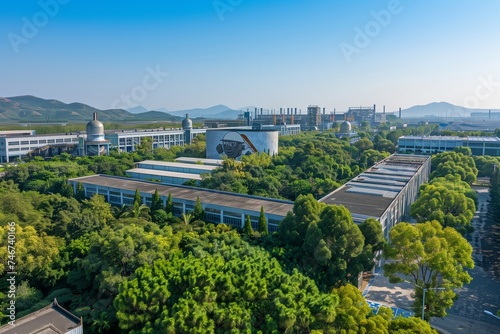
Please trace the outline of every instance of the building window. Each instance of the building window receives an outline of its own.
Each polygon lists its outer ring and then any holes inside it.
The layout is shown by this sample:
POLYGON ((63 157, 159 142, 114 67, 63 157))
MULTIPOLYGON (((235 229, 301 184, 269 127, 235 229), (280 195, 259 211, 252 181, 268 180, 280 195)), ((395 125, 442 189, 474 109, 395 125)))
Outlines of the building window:
POLYGON ((60 143, 64 142, 64 139, 60 138, 62 139, 56 139, 56 143, 60 143))
POLYGON ((29 143, 29 141, 21 141, 21 145, 28 145, 29 143))
POLYGON ((14 141, 12 142, 7 143, 10 145, 19 145, 19 141, 14 141))
POLYGON ((38 141, 36 140, 32 140, 31 139, 30 144, 38 144, 38 141))

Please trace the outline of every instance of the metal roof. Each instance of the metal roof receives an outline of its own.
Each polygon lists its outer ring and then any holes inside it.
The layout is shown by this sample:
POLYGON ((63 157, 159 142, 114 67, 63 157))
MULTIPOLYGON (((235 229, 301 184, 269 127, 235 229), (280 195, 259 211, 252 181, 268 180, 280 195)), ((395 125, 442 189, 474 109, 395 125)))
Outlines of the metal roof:
POLYGON ((0 334, 16 334, 39 333, 66 333, 82 325, 81 319, 72 314, 63 308, 54 299, 54 302, 43 308, 27 315, 15 321, 15 327, 8 324, 0 327, 0 334))
POLYGON ((395 154, 383 160, 359 175, 341 187, 319 200, 327 204, 339 205, 343 205, 350 211, 353 216, 368 217, 381 217, 393 201, 411 179, 418 171, 430 158, 429 156, 401 155, 395 154))
POLYGON ((183 163, 187 163, 194 164, 200 163, 206 165, 211 165, 222 166, 223 160, 217 159, 194 158, 190 157, 180 157, 175 159, 175 161, 183 163))
POLYGON ((179 178, 183 179, 202 180, 201 176, 200 174, 188 173, 176 172, 160 170, 147 169, 143 168, 135 168, 125 171, 128 173, 135 173, 145 175, 151 175, 165 177, 179 178))
POLYGON ((190 169, 195 169, 204 170, 208 172, 210 172, 215 169, 219 167, 215 166, 197 164, 194 164, 178 162, 154 161, 156 160, 144 160, 146 161, 137 162, 136 165, 151 165, 153 166, 172 167, 190 169))

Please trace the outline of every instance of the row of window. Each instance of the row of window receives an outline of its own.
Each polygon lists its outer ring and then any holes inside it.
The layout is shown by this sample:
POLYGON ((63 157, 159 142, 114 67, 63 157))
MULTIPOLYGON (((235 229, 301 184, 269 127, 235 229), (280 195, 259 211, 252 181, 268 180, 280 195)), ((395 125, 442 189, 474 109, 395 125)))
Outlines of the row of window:
MULTIPOLYGON (((117 191, 110 191, 108 196, 108 190, 104 188, 91 186, 86 186, 85 188, 87 197, 90 197, 97 193, 105 197, 106 200, 112 204, 120 205, 123 196, 123 204, 132 205, 134 201, 135 193, 121 193, 117 191)), ((242 227, 242 222, 241 213, 229 211, 224 211, 224 215, 222 221, 226 224, 235 227, 242 227)), ((221 223, 221 210, 219 209, 207 207, 205 209, 207 222, 216 223, 221 223)), ((185 212, 194 211, 194 203, 182 203, 173 201, 174 210, 174 214, 178 216, 185 212)), ((277 227, 280 221, 276 220, 270 219, 268 223, 268 229, 271 233, 277 230, 277 227)), ((250 218, 254 231, 258 229, 258 223, 259 217, 251 215, 250 218)), ((146 197, 145 200, 147 205, 151 205, 151 197, 146 197)))
POLYGON ((8 142, 9 146, 28 145, 49 144, 55 143, 74 142, 79 142, 78 138, 60 138, 58 139, 50 139, 32 140, 16 141, 12 141, 8 142))

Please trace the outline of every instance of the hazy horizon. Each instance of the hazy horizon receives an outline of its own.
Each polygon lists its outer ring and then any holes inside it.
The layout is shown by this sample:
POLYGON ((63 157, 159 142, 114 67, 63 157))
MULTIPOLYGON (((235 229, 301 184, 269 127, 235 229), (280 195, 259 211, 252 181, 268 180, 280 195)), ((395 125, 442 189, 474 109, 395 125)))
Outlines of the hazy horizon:
POLYGON ((500 12, 500 3, 493 0, 477 2, 461 1, 366 1, 349 3, 321 0, 311 3, 296 0, 272 2, 235 0, 179 1, 116 1, 26 0, 12 3, 0 2, 1 68, 0 95, 4 97, 26 95, 59 100, 66 103, 79 102, 101 109, 120 108, 127 109, 140 105, 149 110, 163 108, 170 110, 202 108, 223 104, 235 109, 250 106, 274 109, 291 107, 304 108, 313 104, 330 109, 345 110, 349 107, 376 105, 379 112, 384 104, 387 111, 442 101, 469 108, 500 109, 500 70, 497 19, 500 12))

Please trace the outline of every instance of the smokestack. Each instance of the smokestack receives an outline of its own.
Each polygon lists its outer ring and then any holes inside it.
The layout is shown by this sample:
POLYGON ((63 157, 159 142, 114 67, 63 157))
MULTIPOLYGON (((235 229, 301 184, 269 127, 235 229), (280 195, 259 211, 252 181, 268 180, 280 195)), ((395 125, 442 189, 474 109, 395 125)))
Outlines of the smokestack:
POLYGON ((263 113, 263 108, 260 108, 260 114, 262 117, 263 113))
POLYGON ((386 113, 385 108, 385 104, 383 107, 383 114, 385 114, 386 113))
POLYGON ((326 113, 325 109, 326 109, 324 106, 323 111, 323 115, 327 114, 326 113))
POLYGON ((97 112, 94 112, 93 115, 93 120, 96 121, 97 121, 97 112))
POLYGON ((491 110, 489 110, 489 121, 491 118, 491 110))
POLYGON ((399 119, 401 119, 402 114, 401 110, 401 106, 399 109, 399 119))
POLYGON ((295 115, 297 115, 297 108, 295 108, 295 109, 294 112, 295 110, 295 115))

